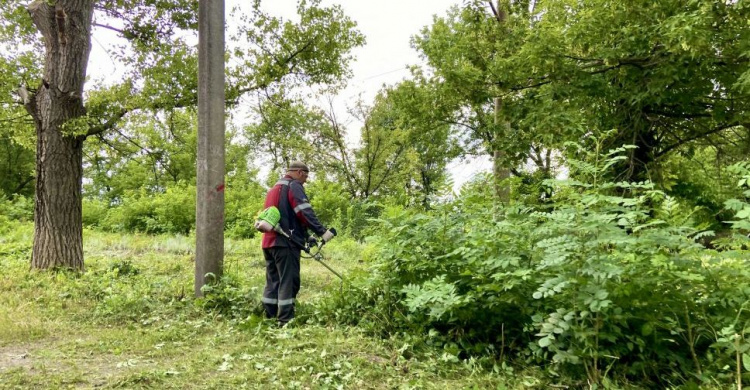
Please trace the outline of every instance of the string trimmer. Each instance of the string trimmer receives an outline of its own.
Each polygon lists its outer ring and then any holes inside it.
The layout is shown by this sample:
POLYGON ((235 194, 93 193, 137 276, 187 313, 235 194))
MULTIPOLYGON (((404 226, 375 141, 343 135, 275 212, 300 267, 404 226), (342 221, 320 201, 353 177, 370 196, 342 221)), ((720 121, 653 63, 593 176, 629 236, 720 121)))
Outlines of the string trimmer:
POLYGON ((307 245, 296 240, 282 229, 279 223, 281 217, 279 211, 275 206, 271 206, 262 211, 259 215, 257 220, 254 225, 256 229, 262 232, 268 232, 273 231, 285 237, 309 255, 305 258, 311 258, 317 261, 343 281, 343 277, 327 264, 323 261, 323 257, 321 251, 326 242, 324 241, 318 245, 316 240, 312 239, 309 243, 311 245, 307 245), (317 251, 313 254, 311 246, 317 248, 317 251))

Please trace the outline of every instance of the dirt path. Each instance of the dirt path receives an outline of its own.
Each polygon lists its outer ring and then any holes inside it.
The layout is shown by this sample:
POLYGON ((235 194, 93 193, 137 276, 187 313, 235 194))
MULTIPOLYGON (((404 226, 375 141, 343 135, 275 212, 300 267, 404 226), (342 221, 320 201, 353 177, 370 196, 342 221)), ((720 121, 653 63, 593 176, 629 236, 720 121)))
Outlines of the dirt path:
POLYGON ((0 373, 9 370, 20 367, 28 369, 32 367, 33 360, 31 352, 36 348, 34 345, 9 345, 11 346, 0 347, 0 373))

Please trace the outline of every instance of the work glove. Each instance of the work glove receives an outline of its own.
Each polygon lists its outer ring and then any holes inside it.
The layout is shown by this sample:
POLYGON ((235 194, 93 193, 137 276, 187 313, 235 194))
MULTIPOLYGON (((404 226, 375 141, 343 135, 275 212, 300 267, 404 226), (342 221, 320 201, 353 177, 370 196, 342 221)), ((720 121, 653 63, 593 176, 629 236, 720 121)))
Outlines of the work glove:
POLYGON ((307 238, 308 246, 311 248, 316 247, 318 246, 318 242, 315 237, 311 236, 307 238))
POLYGON ((332 228, 329 228, 322 236, 321 238, 324 243, 326 243, 332 239, 337 234, 336 229, 332 228))

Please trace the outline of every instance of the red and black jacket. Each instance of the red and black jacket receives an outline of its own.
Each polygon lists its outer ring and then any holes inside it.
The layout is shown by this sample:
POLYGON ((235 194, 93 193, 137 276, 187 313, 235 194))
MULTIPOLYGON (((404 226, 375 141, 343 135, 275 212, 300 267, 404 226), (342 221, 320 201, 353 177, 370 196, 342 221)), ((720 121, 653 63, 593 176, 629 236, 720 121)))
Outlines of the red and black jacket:
MULTIPOLYGON (((309 235, 307 231, 308 227, 319 236, 325 233, 327 229, 321 224, 313 210, 306 195, 302 184, 286 174, 269 191, 265 200, 264 208, 275 206, 279 209, 281 216, 279 224, 284 231, 290 235, 292 239, 300 243, 304 243, 309 235)), ((264 233, 262 241, 262 248, 268 248, 282 246, 296 247, 289 240, 273 231, 264 233)))

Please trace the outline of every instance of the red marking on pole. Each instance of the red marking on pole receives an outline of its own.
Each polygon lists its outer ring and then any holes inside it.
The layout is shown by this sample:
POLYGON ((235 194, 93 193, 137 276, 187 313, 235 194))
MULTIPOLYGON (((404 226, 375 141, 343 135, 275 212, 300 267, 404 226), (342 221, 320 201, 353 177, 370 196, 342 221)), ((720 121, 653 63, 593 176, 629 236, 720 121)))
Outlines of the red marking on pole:
POLYGON ((225 188, 225 184, 221 183, 223 184, 221 184, 216 187, 216 191, 219 192, 223 192, 225 188))

